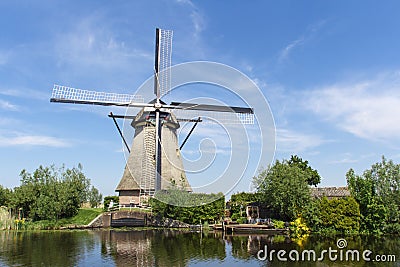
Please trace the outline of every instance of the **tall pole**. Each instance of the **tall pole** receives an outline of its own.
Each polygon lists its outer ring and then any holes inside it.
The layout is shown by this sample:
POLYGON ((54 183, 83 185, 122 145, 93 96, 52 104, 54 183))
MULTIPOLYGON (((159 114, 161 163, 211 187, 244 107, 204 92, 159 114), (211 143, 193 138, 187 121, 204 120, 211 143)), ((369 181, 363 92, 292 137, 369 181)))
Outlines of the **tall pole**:
POLYGON ((158 76, 159 75, 160 49, 160 31, 157 27, 156 31, 156 35, 155 58, 155 63, 154 86, 154 92, 156 95, 156 102, 155 111, 156 115, 155 132, 155 136, 156 140, 155 145, 155 192, 161 190, 161 128, 162 126, 160 120, 160 92, 158 76))
POLYGON ((155 129, 156 133, 155 135, 156 139, 155 160, 155 172, 156 170, 155 177, 155 190, 156 192, 160 190, 161 190, 161 163, 161 151, 162 153, 161 146, 161 129, 162 125, 160 121, 160 113, 159 109, 156 109, 156 122, 155 129))
POLYGON ((154 70, 155 74, 154 79, 154 94, 156 95, 157 103, 158 104, 159 103, 160 95, 159 81, 158 78, 159 72, 160 54, 160 29, 156 28, 156 36, 155 55, 155 61, 154 70))

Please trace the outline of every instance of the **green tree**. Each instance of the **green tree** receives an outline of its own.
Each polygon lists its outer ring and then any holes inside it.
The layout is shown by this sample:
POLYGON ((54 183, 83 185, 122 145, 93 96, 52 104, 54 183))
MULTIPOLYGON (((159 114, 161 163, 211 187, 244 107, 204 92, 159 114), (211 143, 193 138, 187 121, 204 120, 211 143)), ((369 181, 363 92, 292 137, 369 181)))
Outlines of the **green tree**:
POLYGON ((11 192, 8 188, 4 188, 4 187, 0 185, 0 206, 8 206, 9 204, 10 198, 11 196, 11 192))
POLYGON ((90 179, 86 178, 83 172, 83 168, 81 164, 80 165, 79 163, 77 168, 75 167, 71 169, 66 169, 62 174, 63 179, 68 182, 71 187, 72 185, 72 189, 78 194, 78 200, 80 204, 81 205, 86 202, 88 201, 88 196, 90 188, 90 179))
POLYGON ((381 162, 376 163, 372 165, 371 169, 365 171, 364 176, 373 181, 376 195, 380 198, 382 203, 387 210, 388 221, 389 223, 396 222, 400 221, 400 164, 395 164, 392 160, 388 160, 383 156, 381 162))
POLYGON ((76 215, 82 202, 82 196, 86 195, 87 184, 91 182, 85 176, 82 171, 82 167, 67 169, 63 167, 57 170, 54 166, 48 167, 39 166, 32 174, 23 169, 20 174, 21 178, 21 185, 15 188, 10 201, 11 205, 14 209, 22 209, 24 215, 34 220, 55 220, 76 215))
POLYGON ((317 170, 313 169, 309 164, 307 160, 304 160, 300 157, 296 155, 292 155, 289 161, 288 162, 289 165, 298 167, 303 171, 304 171, 306 175, 307 182, 311 187, 311 185, 316 186, 320 183, 321 179, 320 175, 319 175, 317 170))
POLYGON ((394 164, 392 160, 387 160, 383 155, 382 161, 374 164, 361 175, 356 175, 353 169, 349 170, 346 175, 348 186, 352 195, 360 205, 361 217, 361 227, 362 231, 371 232, 381 232, 385 230, 386 225, 395 224, 399 224, 400 216, 400 164, 394 164))
POLYGON ((242 217, 246 217, 246 206, 250 204, 251 203, 256 203, 261 204, 263 196, 263 194, 259 193, 240 192, 232 195, 229 202, 230 206, 231 217, 232 219, 236 219, 242 217))
POLYGON ((265 203, 268 203, 281 220, 293 220, 303 211, 303 207, 307 206, 311 201, 311 192, 308 183, 309 173, 297 165, 299 164, 291 164, 286 159, 281 162, 278 160, 266 170, 261 171, 257 177, 254 177, 253 181, 257 188, 259 193, 263 194, 263 199, 265 203))
POLYGON ((88 195, 89 201, 91 208, 95 208, 101 203, 102 199, 102 195, 93 185, 90 190, 88 195))

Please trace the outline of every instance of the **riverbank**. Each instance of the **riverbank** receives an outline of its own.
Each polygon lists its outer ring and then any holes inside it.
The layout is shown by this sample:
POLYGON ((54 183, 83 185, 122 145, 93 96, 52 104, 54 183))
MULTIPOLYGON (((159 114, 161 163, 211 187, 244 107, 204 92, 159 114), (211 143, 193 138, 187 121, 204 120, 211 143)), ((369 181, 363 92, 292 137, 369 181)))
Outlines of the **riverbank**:
POLYGON ((81 208, 76 215, 70 218, 65 218, 58 220, 51 220, 31 221, 23 219, 19 220, 17 219, 13 220, 8 218, 7 222, 1 230, 7 230, 11 229, 18 230, 52 230, 72 228, 83 228, 91 222, 103 212, 102 209, 96 208, 81 208))
POLYGON ((85 208, 81 208, 75 216, 54 221, 50 220, 33 221, 25 220, 26 219, 17 220, 9 219, 7 225, 0 230, 57 230, 80 229, 102 228, 119 227, 151 227, 174 228, 190 228, 189 224, 168 218, 163 218, 160 216, 154 216, 147 210, 131 209, 125 209, 117 211, 105 212, 101 209, 85 208))

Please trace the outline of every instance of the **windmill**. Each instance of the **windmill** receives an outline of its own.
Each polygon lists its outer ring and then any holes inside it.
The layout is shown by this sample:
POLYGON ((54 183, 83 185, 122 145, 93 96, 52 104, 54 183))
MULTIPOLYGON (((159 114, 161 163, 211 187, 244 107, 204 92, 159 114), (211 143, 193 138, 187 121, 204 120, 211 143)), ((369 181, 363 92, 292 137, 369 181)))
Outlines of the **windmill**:
POLYGON ((184 172, 180 151, 198 123, 203 121, 201 117, 207 115, 212 117, 216 114, 232 114, 236 118, 235 122, 247 124, 253 124, 253 108, 191 103, 172 102, 167 105, 161 98, 171 91, 171 71, 172 31, 156 28, 154 79, 154 90, 155 98, 146 104, 141 96, 136 95, 109 93, 84 90, 54 84, 52 95, 50 102, 127 107, 142 108, 135 116, 110 114, 127 148, 129 155, 122 178, 116 190, 120 196, 120 204, 125 205, 134 204, 140 204, 160 190, 168 189, 172 185, 177 186, 184 190, 192 191, 184 172), (130 149, 115 119, 132 119, 131 126, 136 130, 130 149), (195 123, 188 135, 180 146, 178 146, 177 131, 182 121, 195 123), (175 113, 179 113, 181 117, 177 117, 175 113))

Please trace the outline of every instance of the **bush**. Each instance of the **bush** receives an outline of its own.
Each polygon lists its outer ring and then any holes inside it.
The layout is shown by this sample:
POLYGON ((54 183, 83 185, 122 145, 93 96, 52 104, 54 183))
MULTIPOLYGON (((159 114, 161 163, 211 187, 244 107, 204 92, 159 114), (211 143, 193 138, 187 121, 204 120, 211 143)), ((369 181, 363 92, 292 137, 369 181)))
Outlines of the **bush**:
POLYGON ((240 214, 238 213, 233 214, 230 218, 233 220, 231 221, 236 221, 241 218, 240 214))
POLYGON ((335 199, 329 200, 325 197, 320 200, 318 206, 319 210, 320 224, 317 228, 318 230, 327 229, 331 229, 332 231, 344 233, 351 233, 358 232, 360 228, 360 213, 359 206, 355 199, 351 197, 340 199, 335 199))
POLYGON ((223 193, 214 194, 192 193, 175 189, 171 189, 169 190, 157 192, 155 197, 150 199, 150 204, 154 213, 159 213, 162 217, 175 219, 190 224, 196 224, 207 221, 209 222, 220 220, 224 214, 225 200, 223 193))
POLYGON ((387 224, 385 228, 384 227, 384 232, 390 234, 400 234, 400 223, 390 223, 392 224, 387 224))
POLYGON ((244 215, 246 215, 246 206, 250 204, 251 203, 259 203, 261 202, 262 194, 258 193, 254 193, 240 192, 242 193, 237 193, 232 195, 230 201, 230 208, 231 216, 232 220, 236 220, 244 215))
POLYGON ((243 224, 247 223, 247 218, 245 217, 241 217, 236 220, 239 224, 243 224))
POLYGON ((104 199, 104 205, 103 209, 104 211, 108 211, 109 203, 110 205, 111 200, 113 201, 114 205, 118 205, 119 203, 119 196, 106 196, 104 199))
POLYGON ((290 228, 291 236, 294 238, 301 238, 305 236, 308 236, 310 232, 310 228, 307 226, 305 221, 302 217, 298 217, 297 219, 290 223, 290 228))
POLYGON ((272 224, 273 223, 275 229, 284 229, 285 227, 285 222, 280 220, 272 220, 272 224))

